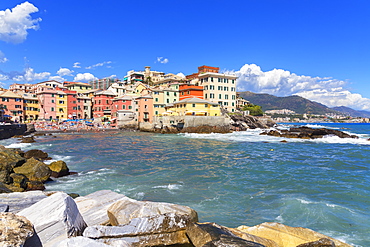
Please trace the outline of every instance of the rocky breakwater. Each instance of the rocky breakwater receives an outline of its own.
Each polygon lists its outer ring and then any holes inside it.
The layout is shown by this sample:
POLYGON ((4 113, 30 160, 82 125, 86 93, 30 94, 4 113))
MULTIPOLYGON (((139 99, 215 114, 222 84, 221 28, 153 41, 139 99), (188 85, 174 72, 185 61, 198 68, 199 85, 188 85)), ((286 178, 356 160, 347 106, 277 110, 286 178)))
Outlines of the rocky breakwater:
POLYGON ((258 128, 263 129, 267 129, 275 126, 277 124, 271 120, 272 119, 261 117, 256 117, 248 115, 234 114, 235 115, 230 115, 231 123, 231 130, 238 131, 244 131, 248 129, 256 129, 258 128))
POLYGON ((41 191, 18 192, 6 194, 0 194, 0 201, 8 206, 8 212, 0 212, 0 243, 4 246, 31 246, 35 247, 44 246, 64 247, 71 246, 87 246, 91 247, 116 246, 134 247, 149 246, 168 246, 197 247, 226 246, 235 247, 239 246, 260 247, 303 247, 334 246, 349 247, 350 245, 306 228, 292 227, 277 223, 264 223, 253 227, 241 226, 237 228, 230 228, 213 223, 198 223, 198 215, 196 211, 188 207, 175 204, 160 202, 138 201, 108 190, 103 190, 73 199, 63 192, 53 192, 45 193, 41 191), (15 201, 31 202, 20 207, 15 201))
POLYGON ((0 193, 20 192, 32 190, 44 190, 45 188, 44 183, 51 180, 54 177, 60 177, 70 174, 69 169, 64 161, 55 161, 48 165, 43 161, 51 159, 48 154, 40 150, 35 149, 25 152, 20 149, 6 148, 4 146, 0 146, 0 193))
POLYGON ((266 135, 279 137, 292 138, 311 139, 322 138, 325 136, 329 135, 336 136, 342 138, 358 138, 358 136, 348 134, 342 131, 332 129, 322 128, 311 128, 303 126, 302 127, 286 129, 279 130, 279 129, 262 132, 260 135, 266 135))

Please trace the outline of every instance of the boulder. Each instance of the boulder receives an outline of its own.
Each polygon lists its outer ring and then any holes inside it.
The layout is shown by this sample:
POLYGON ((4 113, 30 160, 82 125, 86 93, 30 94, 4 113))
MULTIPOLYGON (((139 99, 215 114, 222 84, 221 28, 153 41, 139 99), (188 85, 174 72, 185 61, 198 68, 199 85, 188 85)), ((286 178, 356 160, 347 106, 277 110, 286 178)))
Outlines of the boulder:
POLYGON ((354 135, 350 135, 344 132, 338 130, 322 128, 319 129, 302 126, 303 127, 295 128, 291 128, 288 130, 285 129, 281 130, 271 130, 267 132, 262 132, 261 135, 267 135, 279 137, 294 138, 308 139, 312 139, 321 138, 327 135, 332 135, 337 136, 341 138, 358 138, 358 136, 354 135))
MULTIPOLYGON (((0 200, 1 198, 2 193, 10 193, 13 191, 9 189, 4 183, 0 182, 0 200)), ((2 202, 1 199, 0 201, 2 202)))
POLYGON ((24 190, 25 189, 12 185, 14 184, 5 184, 5 186, 13 192, 23 192, 24 190))
POLYGON ((45 190, 45 186, 42 182, 38 181, 27 181, 26 185, 27 187, 27 191, 41 190, 41 191, 45 190))
POLYGON ((55 161, 53 162, 49 165, 48 166, 52 172, 51 176, 56 178, 64 176, 69 175, 69 169, 64 161, 58 160, 60 161, 55 161))
POLYGON ((187 236, 188 236, 192 244, 196 247, 207 247, 205 246, 214 247, 222 247, 226 246, 235 247, 239 246, 252 247, 264 247, 265 245, 243 239, 235 235, 230 231, 226 228, 219 225, 215 223, 194 223, 189 225, 186 229, 187 236))
POLYGON ((102 190, 90 194, 85 196, 81 196, 74 199, 80 212, 88 226, 97 225, 105 225, 109 223, 109 217, 108 219, 107 209, 115 202, 122 198, 126 198, 126 196, 117 193, 109 190, 102 190))
POLYGON ((173 219, 173 223, 178 222, 179 225, 174 225, 170 227, 178 227, 178 229, 185 229, 186 225, 191 222, 197 222, 198 220, 197 212, 189 207, 174 204, 159 202, 137 201, 133 199, 127 197, 122 199, 121 199, 113 204, 108 208, 108 215, 111 225, 122 225, 129 224, 133 219, 138 218, 142 218, 151 217, 159 215, 171 214, 175 217, 177 217, 180 219, 173 219))
POLYGON ((27 188, 27 184, 28 180, 26 176, 22 174, 13 173, 9 175, 12 180, 13 185, 17 187, 25 189, 27 188))
MULTIPOLYGON (((58 243, 54 244, 54 246, 52 247, 70 247, 74 246, 83 247, 109 247, 110 245, 105 244, 86 237, 79 236, 77 237, 69 238, 62 241, 58 243)), ((120 245, 123 247, 125 247, 125 245, 120 245)), ((129 247, 129 245, 126 246, 129 247)))
POLYGON ((268 239, 260 237, 250 234, 246 233, 234 228, 226 228, 235 235, 243 239, 257 243, 261 244, 267 247, 280 247, 275 241, 268 239))
POLYGON ((116 245, 117 243, 124 242, 129 244, 129 246, 141 247, 148 246, 162 246, 175 245, 173 246, 190 244, 185 230, 153 234, 133 235, 129 233, 135 231, 135 225, 129 225, 131 226, 125 225, 127 226, 91 226, 87 227, 83 233, 84 237, 94 238, 98 241, 111 245, 119 246, 121 245, 116 245))
POLYGON ((25 160, 22 156, 18 154, 14 151, 9 149, 3 148, 0 151, 0 182, 8 184, 12 182, 9 176, 13 172, 13 168, 20 166, 24 164, 25 160))
POLYGON ((15 213, 20 211, 31 206, 37 202, 48 197, 41 191, 30 191, 28 192, 22 192, 8 193, 0 194, 0 202, 3 204, 9 205, 9 212, 13 212, 15 213))
POLYGON ((279 246, 290 247, 295 247, 298 245, 310 242, 316 241, 322 238, 326 238, 333 241, 337 247, 351 247, 351 245, 342 242, 319 233, 309 229, 300 227, 292 227, 284 225, 280 223, 267 222, 256 226, 251 227, 243 226, 239 226, 237 229, 243 232, 275 241, 279 246))
POLYGON ((16 215, 12 213, 0 213, 0 246, 18 246, 20 247, 25 245, 27 239, 31 238, 34 234, 34 230, 31 222, 25 217, 16 215))
POLYGON ((34 158, 29 158, 26 163, 19 167, 17 167, 13 169, 15 173, 23 174, 24 175, 31 181, 35 181, 44 182, 48 180, 51 174, 51 171, 47 165, 40 161, 34 158))
POLYGON ((47 153, 37 149, 34 149, 30 150, 24 153, 24 157, 27 159, 29 159, 33 157, 34 158, 41 160, 46 160, 48 158, 48 154, 47 153))
POLYGON ((19 212, 18 215, 24 216, 31 221, 40 240, 43 246, 52 246, 52 245, 70 237, 81 236, 86 226, 86 224, 78 210, 77 206, 73 199, 63 192, 56 192, 50 196, 19 212))
POLYGON ((336 247, 335 243, 331 240, 326 238, 323 238, 316 241, 303 244, 298 245, 297 247, 336 247))
POLYGON ((32 143, 37 142, 35 141, 33 136, 22 136, 21 143, 32 143))

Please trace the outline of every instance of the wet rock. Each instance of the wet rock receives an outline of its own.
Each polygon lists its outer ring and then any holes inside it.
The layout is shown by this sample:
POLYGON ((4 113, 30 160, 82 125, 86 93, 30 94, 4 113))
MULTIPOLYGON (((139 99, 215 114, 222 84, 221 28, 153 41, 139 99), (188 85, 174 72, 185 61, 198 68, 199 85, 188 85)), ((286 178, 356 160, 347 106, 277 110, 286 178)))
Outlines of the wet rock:
POLYGON ((75 201, 80 212, 88 226, 97 225, 104 225, 109 224, 109 220, 107 212, 108 208, 115 202, 122 198, 126 198, 126 196, 117 193, 109 190, 102 190, 90 194, 85 196, 76 197, 75 201))
POLYGON ((4 147, 0 150, 0 182, 5 183, 11 183, 11 180, 9 176, 13 172, 13 168, 23 165, 25 162, 25 158, 24 158, 20 155, 12 150, 11 150, 4 147))
POLYGON ((266 135, 280 137, 291 138, 312 139, 321 138, 328 135, 332 135, 337 136, 341 138, 358 138, 358 136, 354 135, 350 135, 344 132, 338 130, 322 128, 318 129, 301 126, 303 127, 295 128, 290 128, 289 130, 283 129, 285 130, 271 130, 267 132, 262 132, 261 135, 266 135))
POLYGON ((26 163, 19 167, 17 167, 13 169, 15 173, 23 174, 24 175, 31 181, 35 181, 44 182, 48 180, 52 173, 48 166, 44 164, 44 163, 32 157, 32 158, 28 159, 26 163))
POLYGON ((37 149, 32 149, 34 150, 30 150, 24 153, 24 157, 27 159, 33 158, 41 160, 46 160, 48 158, 48 154, 47 153, 37 149))
POLYGON ((33 136, 22 136, 21 143, 32 143, 37 142, 35 141, 33 136))
POLYGON ((42 182, 38 181, 27 181, 26 186, 27 187, 26 190, 29 191, 41 190, 41 191, 45 190, 45 186, 42 182))
POLYGON ((31 221, 40 240, 43 246, 52 246, 52 245, 70 237, 81 236, 86 226, 86 224, 78 210, 77 206, 73 199, 66 194, 61 192, 57 192, 27 208, 19 212, 18 215, 24 216, 31 221))
POLYGON ((322 238, 326 238, 333 241, 337 247, 350 247, 352 246, 337 240, 329 237, 309 229, 300 227, 291 227, 279 223, 267 222, 256 226, 250 227, 245 226, 241 226, 236 229, 250 234, 268 239, 274 240, 279 246, 295 246, 309 242, 317 241, 322 238))
POLYGON ((5 184, 5 186, 13 192, 23 192, 24 190, 25 189, 12 185, 14 184, 5 184))
POLYGON ((56 178, 64 176, 69 175, 69 169, 64 161, 58 160, 60 161, 55 161, 53 162, 49 165, 48 166, 52 172, 51 176, 56 178))
POLYGON ((16 215, 12 213, 0 213, 0 246, 24 246, 27 240, 27 239, 31 238, 34 234, 34 230, 32 225, 30 221, 25 217, 16 215))
POLYGON ((9 206, 9 211, 15 213, 20 211, 31 206, 37 202, 48 197, 41 191, 30 191, 28 192, 22 192, 8 193, 0 194, 0 202, 9 206))
POLYGON ((235 247, 239 246, 252 247, 264 247, 265 245, 243 239, 237 236, 230 231, 226 228, 219 225, 215 223, 194 223, 189 225, 186 229, 187 234, 192 244, 196 247, 222 247, 226 246, 235 247))
POLYGON ((335 243, 331 240, 326 238, 323 238, 316 241, 303 244, 298 245, 297 247, 336 247, 335 243))
POLYGON ((277 124, 269 119, 263 119, 263 121, 261 121, 262 119, 248 115, 242 116, 244 115, 233 114, 235 115, 230 115, 231 121, 231 125, 233 126, 233 130, 237 130, 242 131, 249 129, 257 129, 255 128, 266 129, 272 127, 276 125, 277 124))

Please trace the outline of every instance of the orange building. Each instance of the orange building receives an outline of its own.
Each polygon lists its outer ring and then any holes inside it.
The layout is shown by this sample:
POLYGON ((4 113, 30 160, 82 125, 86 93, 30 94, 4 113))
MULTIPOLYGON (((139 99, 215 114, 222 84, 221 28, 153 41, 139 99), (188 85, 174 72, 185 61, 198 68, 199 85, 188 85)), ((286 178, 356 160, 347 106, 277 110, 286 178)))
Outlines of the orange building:
POLYGON ((179 101, 180 101, 187 98, 198 97, 196 98, 204 99, 203 94, 203 86, 199 86, 188 84, 180 84, 179 87, 179 101))

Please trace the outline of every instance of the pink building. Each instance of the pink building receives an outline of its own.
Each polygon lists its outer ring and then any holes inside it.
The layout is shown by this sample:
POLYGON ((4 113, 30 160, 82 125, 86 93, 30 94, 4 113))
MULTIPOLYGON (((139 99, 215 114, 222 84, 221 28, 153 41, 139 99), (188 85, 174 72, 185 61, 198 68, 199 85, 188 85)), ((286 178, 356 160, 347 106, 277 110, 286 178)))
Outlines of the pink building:
POLYGON ((153 101, 153 97, 152 96, 148 94, 148 95, 141 96, 136 99, 138 106, 138 122, 152 122, 154 113, 153 101))
POLYGON ((52 87, 41 86, 36 88, 36 94, 38 98, 39 102, 40 110, 39 119, 49 120, 56 119, 56 113, 57 109, 56 105, 57 99, 57 92, 56 88, 52 87))
POLYGON ((0 102, 3 106, 4 111, 4 115, 9 116, 10 116, 13 121, 17 121, 21 122, 24 120, 23 101, 22 96, 19 95, 10 91, 4 91, 0 92, 0 102))

